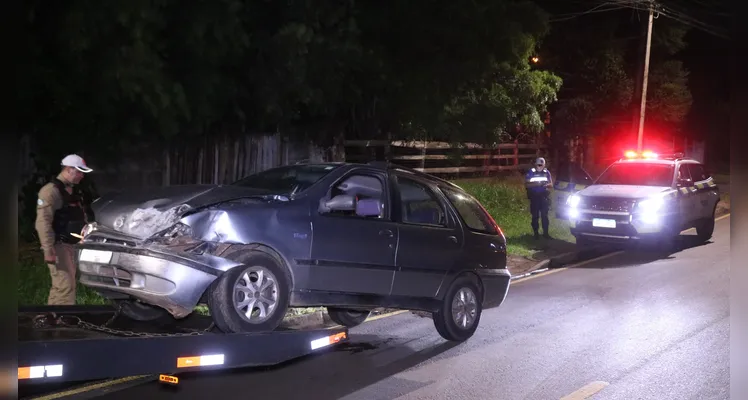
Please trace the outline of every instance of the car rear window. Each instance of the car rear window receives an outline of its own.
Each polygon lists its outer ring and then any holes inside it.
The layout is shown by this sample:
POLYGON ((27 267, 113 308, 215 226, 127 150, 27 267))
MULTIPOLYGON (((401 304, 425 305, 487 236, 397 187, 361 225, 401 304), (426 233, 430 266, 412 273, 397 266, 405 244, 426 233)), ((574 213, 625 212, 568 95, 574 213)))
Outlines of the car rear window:
POLYGON ((450 202, 455 208, 463 221, 467 225, 469 229, 482 233, 491 234, 498 234, 492 219, 484 210, 478 201, 472 197, 454 190, 442 187, 442 190, 450 202))

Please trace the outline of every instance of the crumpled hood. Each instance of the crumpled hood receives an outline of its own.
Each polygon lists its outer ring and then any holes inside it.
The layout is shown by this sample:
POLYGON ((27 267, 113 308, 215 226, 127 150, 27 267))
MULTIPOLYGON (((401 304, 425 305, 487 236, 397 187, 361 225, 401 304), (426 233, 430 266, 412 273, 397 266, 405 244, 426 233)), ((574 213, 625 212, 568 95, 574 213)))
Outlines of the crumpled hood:
POLYGON ((582 190, 578 194, 584 197, 614 197, 632 199, 640 199, 649 197, 672 189, 668 187, 656 186, 617 185, 592 185, 582 190))
POLYGON ((255 189, 235 186, 209 185, 179 185, 134 191, 127 191, 104 196, 93 203, 92 207, 98 224, 143 239, 174 224, 187 212, 194 209, 236 199, 266 195, 271 193, 255 189))

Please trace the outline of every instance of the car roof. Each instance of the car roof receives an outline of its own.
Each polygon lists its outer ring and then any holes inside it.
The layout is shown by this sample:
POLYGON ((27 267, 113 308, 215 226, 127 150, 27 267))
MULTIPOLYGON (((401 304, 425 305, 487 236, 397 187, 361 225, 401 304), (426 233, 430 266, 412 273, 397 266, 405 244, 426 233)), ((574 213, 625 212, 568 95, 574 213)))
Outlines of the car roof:
POLYGON ((300 162, 295 165, 325 165, 346 166, 350 168, 361 167, 379 170, 383 172, 398 172, 408 174, 434 184, 441 184, 462 191, 464 190, 454 183, 426 173, 410 168, 398 165, 385 161, 374 161, 367 163, 339 162, 300 162))

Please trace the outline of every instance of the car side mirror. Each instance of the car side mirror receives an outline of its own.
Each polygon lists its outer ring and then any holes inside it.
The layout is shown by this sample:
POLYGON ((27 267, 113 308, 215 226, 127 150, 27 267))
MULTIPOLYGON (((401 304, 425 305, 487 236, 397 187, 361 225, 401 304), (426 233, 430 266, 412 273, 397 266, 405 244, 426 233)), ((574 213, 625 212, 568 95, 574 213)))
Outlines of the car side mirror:
POLYGON ((356 211, 356 200, 355 196, 344 194, 336 196, 331 199, 323 199, 322 203, 320 206, 320 212, 327 213, 334 211, 356 211))

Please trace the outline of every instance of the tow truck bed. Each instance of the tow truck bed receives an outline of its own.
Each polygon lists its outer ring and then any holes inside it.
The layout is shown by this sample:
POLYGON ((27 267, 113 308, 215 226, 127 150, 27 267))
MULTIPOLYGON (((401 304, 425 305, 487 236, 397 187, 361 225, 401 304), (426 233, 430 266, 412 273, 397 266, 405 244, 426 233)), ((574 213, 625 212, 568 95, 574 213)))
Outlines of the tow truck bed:
POLYGON ((304 356, 348 340, 348 330, 343 327, 336 327, 307 330, 281 329, 270 333, 226 334, 213 330, 208 317, 196 315, 180 321, 179 325, 156 327, 152 324, 135 321, 116 314, 114 308, 105 306, 40 307, 19 308, 18 319, 18 371, 19 395, 29 385, 79 382, 153 374, 173 374, 191 371, 267 366, 275 365, 304 356))

